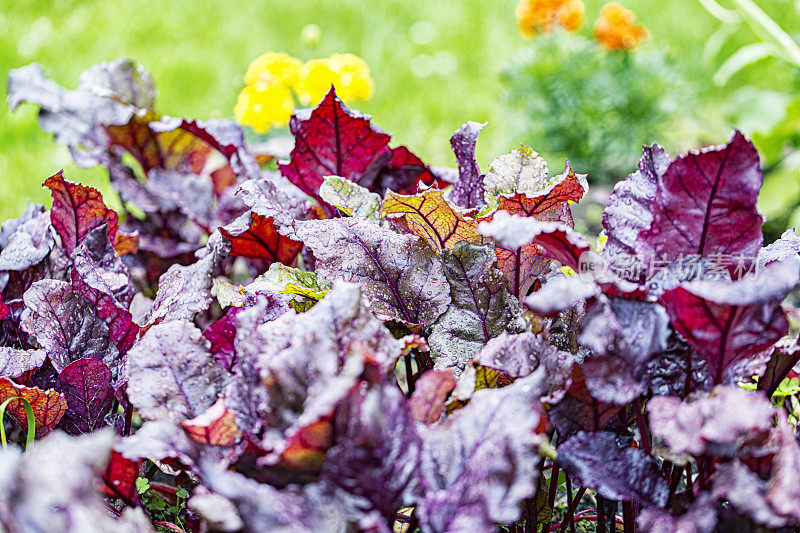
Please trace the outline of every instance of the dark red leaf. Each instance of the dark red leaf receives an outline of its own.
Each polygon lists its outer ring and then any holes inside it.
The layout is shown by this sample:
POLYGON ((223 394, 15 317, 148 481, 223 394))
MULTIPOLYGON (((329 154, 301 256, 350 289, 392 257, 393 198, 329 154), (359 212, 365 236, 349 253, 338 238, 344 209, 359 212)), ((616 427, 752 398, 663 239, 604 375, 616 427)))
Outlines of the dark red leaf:
POLYGON ((93 229, 105 224, 109 240, 114 242, 118 227, 118 215, 106 206, 100 193, 96 189, 72 182, 64 179, 62 170, 46 180, 43 185, 51 189, 53 204, 51 211, 51 221, 62 241, 63 246, 68 255, 74 250, 93 229))
POLYGON ((756 279, 743 279, 735 282, 701 281, 689 282, 664 293, 660 300, 668 312, 672 325, 703 357, 708 363, 709 371, 715 383, 721 383, 725 377, 725 370, 738 361, 767 349, 787 332, 789 325, 780 303, 783 298, 797 283, 800 278, 800 261, 796 260, 768 265, 756 279))
POLYGON ((320 200, 318 192, 325 176, 334 175, 343 177, 360 183, 366 171, 380 158, 391 159, 391 152, 388 146, 389 135, 371 126, 369 117, 350 109, 336 96, 335 89, 331 89, 319 105, 311 110, 300 110, 291 118, 289 126, 295 138, 295 145, 289 162, 279 164, 280 172, 306 193, 320 200))
POLYGON ((108 367, 99 359, 83 358, 70 363, 59 375, 55 388, 64 395, 68 405, 68 409, 59 426, 69 433, 74 435, 92 432, 104 425, 104 419, 111 409, 114 399, 114 389, 111 383, 112 374, 108 367))
POLYGON ((392 149, 392 155, 390 161, 379 173, 375 183, 371 186, 371 190, 383 196, 388 189, 400 194, 415 194, 421 185, 443 189, 451 184, 436 175, 432 169, 421 160, 418 156, 411 152, 406 147, 402 145, 392 149))
POLYGON ((688 255, 711 256, 723 253, 736 259, 728 268, 733 277, 740 277, 742 273, 737 271, 739 257, 746 270, 754 264, 763 242, 761 227, 763 218, 756 208, 757 196, 763 182, 758 153, 750 142, 737 130, 728 145, 707 148, 697 152, 690 152, 675 159, 658 178, 657 192, 650 208, 654 216, 649 228, 640 232, 638 248, 646 265, 656 261, 675 261, 688 255))
POLYGON ((261 259, 265 261, 265 267, 275 262, 291 265, 302 248, 303 243, 280 234, 276 229, 272 218, 263 216, 252 211, 243 215, 235 221, 219 230, 232 242, 231 256, 236 257, 240 256, 252 259, 261 259))
POLYGON ((141 504, 136 485, 136 479, 139 475, 139 469, 141 461, 134 461, 124 458, 119 452, 112 450, 108 465, 101 476, 104 483, 102 490, 106 495, 116 498, 122 498, 127 504, 135 507, 141 504))

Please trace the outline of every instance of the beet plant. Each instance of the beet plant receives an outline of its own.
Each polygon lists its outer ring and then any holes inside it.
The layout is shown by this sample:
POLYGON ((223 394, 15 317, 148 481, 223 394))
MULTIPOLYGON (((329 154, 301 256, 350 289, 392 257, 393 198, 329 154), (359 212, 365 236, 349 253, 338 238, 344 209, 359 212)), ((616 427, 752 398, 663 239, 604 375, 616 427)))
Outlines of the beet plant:
POLYGON ((569 165, 557 175, 534 150, 523 145, 480 169, 474 151, 483 124, 467 122, 451 138, 457 169, 432 168, 363 115, 346 107, 332 89, 314 109, 297 110, 288 125, 295 142, 287 160, 250 149, 236 123, 161 117, 155 110, 155 89, 146 71, 130 60, 90 67, 75 90, 61 88, 34 65, 10 73, 9 102, 40 105, 40 125, 68 147, 79 166, 104 165, 124 207, 120 215, 107 207, 99 193, 57 174, 44 181, 54 197, 51 209, 35 206, 0 228, 0 393, 12 442, 22 444, 30 417, 37 438, 25 453, 11 446, 0 454, 0 528, 9 531, 415 531, 573 531, 588 524, 596 531, 787 531, 800 526, 800 444, 795 433, 793 370, 800 357, 784 300, 800 281, 800 238, 792 230, 765 247, 756 200, 762 181, 758 152, 739 131, 727 143, 671 158, 657 145, 645 146, 638 170, 616 185, 603 215, 604 234, 596 244, 574 231, 571 207, 587 194, 587 180, 569 165))

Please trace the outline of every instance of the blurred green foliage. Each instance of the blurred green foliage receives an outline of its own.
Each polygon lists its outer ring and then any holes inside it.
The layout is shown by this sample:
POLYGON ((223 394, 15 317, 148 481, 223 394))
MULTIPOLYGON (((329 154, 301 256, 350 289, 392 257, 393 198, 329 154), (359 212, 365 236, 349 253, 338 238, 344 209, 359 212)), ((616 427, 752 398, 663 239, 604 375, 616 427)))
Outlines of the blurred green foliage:
MULTIPOLYGON (((532 43, 518 34, 514 12, 517 0, 384 0, 376 3, 363 0, 238 0, 195 2, 188 0, 111 2, 100 0, 0 0, 0 84, 4 92, 8 70, 39 60, 52 77, 68 87, 76 86, 80 72, 94 63, 123 56, 134 57, 150 70, 160 90, 158 109, 165 114, 201 118, 230 117, 248 63, 266 50, 285 51, 304 60, 343 51, 360 55, 370 66, 377 85, 374 98, 358 107, 376 117, 375 122, 434 165, 453 165, 448 136, 465 120, 490 121, 479 142, 478 156, 482 165, 523 142, 537 148, 537 139, 525 133, 529 128, 510 112, 502 96, 501 72, 532 43), (300 34, 307 24, 317 24, 322 31, 316 48, 305 43, 300 34)), ((725 88, 710 83, 714 69, 703 57, 703 44, 720 24, 694 0, 623 0, 653 37, 638 50, 643 54, 657 48, 669 64, 679 64, 699 103, 694 108, 677 95, 691 121, 669 125, 672 130, 689 132, 666 144, 674 153, 698 144, 723 142, 731 131, 722 108, 738 87, 746 86, 790 92, 798 89, 795 69, 771 57, 736 73, 725 88), (693 128, 699 123, 704 126, 699 135, 693 128)), ((36 125, 36 108, 26 105, 13 114, 0 104, 0 220, 20 213, 29 199, 47 203, 49 195, 40 187, 43 179, 64 167, 68 177, 99 187, 113 205, 114 197, 101 170, 74 168, 66 151, 36 125)), ((800 29, 791 0, 767 0, 759 3, 774 17, 787 12, 781 23, 791 33, 800 29)), ((754 39, 751 35, 736 33, 719 48, 721 58, 754 39)), ((603 1, 587 0, 586 18, 590 24, 596 19, 603 1)), ((561 167, 562 161, 550 161, 553 168, 561 167)))
POLYGON ((503 76, 508 88, 511 109, 524 111, 511 116, 516 116, 515 131, 521 131, 547 160, 567 158, 578 172, 588 173, 591 184, 611 185, 634 169, 641 154, 641 146, 656 141, 671 146, 668 136, 675 133, 674 125, 690 115, 688 111, 698 107, 693 87, 684 81, 676 65, 668 62, 660 51, 651 47, 642 51, 605 51, 594 40, 579 34, 555 32, 538 38, 516 57, 503 76))

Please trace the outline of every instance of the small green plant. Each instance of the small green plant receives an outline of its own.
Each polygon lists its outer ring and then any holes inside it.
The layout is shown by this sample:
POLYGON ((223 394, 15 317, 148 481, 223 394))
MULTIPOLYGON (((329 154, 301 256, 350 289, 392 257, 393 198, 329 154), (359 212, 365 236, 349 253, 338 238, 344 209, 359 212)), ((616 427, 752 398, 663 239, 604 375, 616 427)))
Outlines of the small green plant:
POLYGON ((184 520, 186 508, 186 504, 189 494, 187 490, 157 483, 152 483, 145 477, 137 477, 135 485, 144 505, 152 515, 155 525, 164 531, 175 531, 174 526, 184 530, 184 520))

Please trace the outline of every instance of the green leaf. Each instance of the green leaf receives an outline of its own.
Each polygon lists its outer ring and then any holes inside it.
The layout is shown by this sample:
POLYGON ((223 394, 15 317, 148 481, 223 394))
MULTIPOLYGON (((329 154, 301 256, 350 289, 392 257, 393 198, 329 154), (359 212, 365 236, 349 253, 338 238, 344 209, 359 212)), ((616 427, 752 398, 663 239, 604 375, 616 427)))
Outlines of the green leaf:
POLYGON ((800 46, 794 41, 790 35, 783 30, 779 24, 765 13, 756 3, 751 0, 733 0, 737 7, 738 12, 753 31, 764 43, 772 44, 778 52, 778 55, 796 66, 800 66, 800 46))
POLYGON ((268 270, 246 286, 234 285, 218 279, 216 286, 217 298, 221 307, 236 306, 242 306, 247 295, 261 291, 269 291, 279 294, 285 295, 289 305, 299 311, 305 311, 326 295, 332 286, 330 282, 313 272, 309 272, 294 268, 278 263, 273 263, 268 270))
POLYGON ((147 492, 150 488, 149 482, 146 478, 140 477, 136 477, 135 484, 136 488, 139 495, 142 495, 147 492))
POLYGON ((523 145, 507 154, 499 156, 489 164, 489 170, 484 179, 485 201, 489 204, 497 205, 497 197, 501 195, 513 195, 518 192, 525 193, 534 193, 544 189, 553 178, 548 178, 549 172, 545 160, 535 151, 531 148, 523 145))
POLYGON ((27 399, 17 396, 13 396, 6 399, 0 406, 0 444, 2 444, 3 449, 7 449, 7 441, 5 432, 4 421, 5 412, 7 407, 11 401, 18 400, 22 403, 26 411, 27 425, 26 445, 24 449, 29 450, 34 441, 36 428, 35 417, 31 404, 27 399))
POLYGON ((352 181, 339 176, 326 176, 319 190, 320 195, 324 201, 334 206, 348 216, 367 218, 376 222, 380 220, 381 197, 352 181))
POLYGON ((713 83, 719 86, 723 86, 737 73, 746 67, 758 61, 769 57, 781 55, 780 50, 770 43, 754 43, 741 47, 722 64, 712 78, 713 83))

